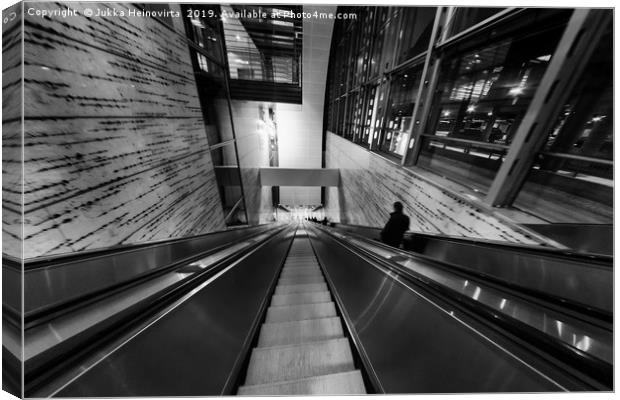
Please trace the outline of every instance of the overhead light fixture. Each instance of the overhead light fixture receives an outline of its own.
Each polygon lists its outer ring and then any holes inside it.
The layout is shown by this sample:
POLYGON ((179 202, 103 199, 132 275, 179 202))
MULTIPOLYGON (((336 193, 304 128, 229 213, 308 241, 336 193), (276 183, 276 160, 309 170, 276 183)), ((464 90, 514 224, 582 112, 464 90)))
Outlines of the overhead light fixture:
POLYGON ((474 112, 476 108, 474 105, 472 105, 467 108, 467 112, 472 113, 470 112, 474 112))

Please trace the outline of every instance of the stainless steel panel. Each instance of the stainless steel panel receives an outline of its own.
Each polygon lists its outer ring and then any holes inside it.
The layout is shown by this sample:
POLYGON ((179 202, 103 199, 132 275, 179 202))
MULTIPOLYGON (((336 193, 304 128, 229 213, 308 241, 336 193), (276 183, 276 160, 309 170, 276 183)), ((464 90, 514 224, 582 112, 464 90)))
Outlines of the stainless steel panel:
POLYGON ((373 254, 401 265, 425 282, 430 282, 451 291, 493 311, 496 315, 503 315, 520 322, 572 348, 577 352, 584 352, 611 365, 613 361, 613 333, 608 329, 585 323, 579 319, 527 301, 520 296, 497 289, 473 279, 469 279, 439 267, 435 263, 404 256, 396 249, 386 246, 366 242, 356 239, 347 239, 347 242, 373 254))
POLYGON ((279 234, 266 245, 260 248, 194 294, 137 335, 128 340, 96 364, 80 366, 78 370, 83 369, 83 373, 57 393, 54 397, 159 396, 212 396, 222 394, 229 381, 235 379, 233 371, 246 354, 246 348, 262 304, 268 300, 269 290, 275 282, 276 275, 286 255, 292 237, 290 229, 287 234, 279 234))
POLYGON ((593 253, 613 256, 613 224, 578 224, 562 223, 560 224, 525 224, 526 227, 535 231, 564 245, 577 252, 593 253))
POLYGON ((113 249, 102 253, 86 254, 72 254, 65 257, 58 257, 48 262, 39 261, 26 263, 24 278, 25 305, 24 310, 26 317, 34 313, 39 313, 85 296, 106 290, 166 267, 204 254, 235 242, 243 240, 270 229, 267 225, 243 229, 238 229, 214 233, 186 239, 170 241, 151 245, 130 247, 126 250, 113 249))
POLYGON ((386 393, 424 393, 554 391, 563 391, 569 382, 562 382, 550 374, 547 365, 528 363, 508 349, 506 344, 483 334, 475 322, 455 310, 448 309, 432 299, 399 282, 396 276, 381 271, 322 234, 312 238, 315 250, 344 308, 344 312, 352 322, 359 338, 359 342, 369 359, 382 387, 386 393))

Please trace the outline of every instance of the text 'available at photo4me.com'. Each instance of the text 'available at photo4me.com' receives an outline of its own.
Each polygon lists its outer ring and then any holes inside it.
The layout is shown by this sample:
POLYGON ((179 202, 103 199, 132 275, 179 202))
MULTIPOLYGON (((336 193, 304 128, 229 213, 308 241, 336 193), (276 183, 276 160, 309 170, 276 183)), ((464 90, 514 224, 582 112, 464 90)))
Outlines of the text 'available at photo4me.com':
POLYGON ((293 18, 312 19, 327 19, 338 20, 357 19, 357 13, 322 12, 318 10, 308 11, 296 11, 284 9, 260 8, 245 9, 230 11, 223 10, 219 11, 189 8, 183 12, 177 9, 172 9, 163 7, 156 10, 129 7, 125 8, 101 6, 96 4, 91 4, 60 7, 50 7, 58 3, 43 3, 33 4, 29 3, 25 8, 25 12, 28 16, 46 18, 53 17, 68 18, 82 15, 89 18, 96 18, 100 17, 111 18, 141 17, 146 18, 214 18, 273 19, 289 19, 293 18))

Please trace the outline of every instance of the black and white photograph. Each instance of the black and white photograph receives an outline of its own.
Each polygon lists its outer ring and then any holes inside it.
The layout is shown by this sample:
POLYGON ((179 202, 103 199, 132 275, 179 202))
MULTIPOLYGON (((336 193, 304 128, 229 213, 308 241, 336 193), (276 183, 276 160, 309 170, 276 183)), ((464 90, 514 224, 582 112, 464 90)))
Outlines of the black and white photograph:
POLYGON ((2 1, 2 384, 3 398, 155 398, 241 396, 498 395, 610 394, 614 392, 614 6, 560 4, 296 3, 2 1))

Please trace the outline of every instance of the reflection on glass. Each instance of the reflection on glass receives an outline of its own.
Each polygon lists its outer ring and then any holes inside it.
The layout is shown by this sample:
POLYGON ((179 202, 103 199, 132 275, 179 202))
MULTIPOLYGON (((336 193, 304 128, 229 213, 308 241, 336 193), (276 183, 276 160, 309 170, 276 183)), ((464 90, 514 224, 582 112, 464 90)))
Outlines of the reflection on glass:
POLYGON ((449 36, 452 36, 473 26, 503 10, 502 8, 493 8, 471 7, 458 7, 452 17, 449 36))
POLYGON ((439 89, 441 94, 434 115, 437 122, 434 133, 439 136, 447 136, 491 143, 508 144, 525 113, 540 82, 563 30, 563 23, 554 27, 546 27, 541 30, 520 32, 509 38, 459 55, 447 57, 442 67, 439 89))
POLYGON ((430 136, 422 137, 423 143, 417 165, 431 170, 437 173, 442 174, 476 190, 485 193, 490 186, 505 157, 508 149, 504 146, 488 146, 458 139, 438 140, 430 136))
POLYGON ((409 133, 411 128, 413 111, 420 81, 421 74, 421 70, 410 69, 393 77, 391 84, 390 101, 388 106, 386 123, 383 140, 381 146, 381 150, 397 154, 403 156, 407 147, 409 133))
POLYGON ((612 223, 613 215, 613 43, 611 23, 607 28, 607 33, 597 45, 589 61, 549 135, 543 149, 530 173, 517 198, 514 205, 553 222, 612 223))
POLYGON ((300 19, 283 17, 271 18, 272 15, 284 15, 284 11, 300 11, 298 6, 292 6, 284 10, 275 7, 248 5, 222 5, 223 21, 229 69, 231 79, 263 81, 292 84, 300 84, 301 52, 302 36, 300 19), (258 18, 254 16, 265 14, 268 18, 258 18))
POLYGON ((407 59, 414 57, 427 50, 431 34, 436 8, 428 7, 409 7, 404 10, 403 16, 404 20, 400 30, 398 39, 399 47, 397 62, 401 63, 407 59))
POLYGON ((433 139, 425 139, 420 160, 420 166, 436 168, 445 175, 478 190, 486 192, 502 162, 503 156, 528 108, 564 30, 567 15, 558 15, 546 23, 521 29, 496 41, 480 45, 464 52, 447 55, 441 67, 438 89, 427 127, 427 135, 432 135, 433 139))

